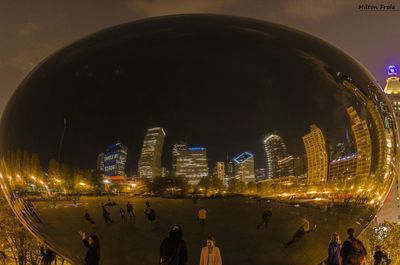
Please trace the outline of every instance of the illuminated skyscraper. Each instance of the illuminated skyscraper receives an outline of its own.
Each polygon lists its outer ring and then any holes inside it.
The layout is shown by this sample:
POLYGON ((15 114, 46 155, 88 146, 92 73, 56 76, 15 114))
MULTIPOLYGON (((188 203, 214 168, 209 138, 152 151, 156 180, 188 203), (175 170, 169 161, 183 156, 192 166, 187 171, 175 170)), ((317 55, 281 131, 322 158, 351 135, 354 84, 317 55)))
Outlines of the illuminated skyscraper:
POLYGON ((279 177, 290 176, 294 176, 294 167, 295 159, 292 155, 279 160, 278 159, 277 165, 278 171, 278 175, 279 177))
POLYGON ((329 163, 329 170, 328 181, 334 183, 332 182, 339 183, 346 183, 347 178, 348 179, 352 179, 354 180, 356 176, 357 162, 357 156, 356 154, 352 154, 347 156, 339 157, 337 159, 333 160, 329 163))
POLYGON ((390 100, 395 111, 396 116, 398 121, 400 118, 400 83, 398 75, 398 70, 396 66, 392 65, 391 64, 388 68, 388 77, 386 81, 386 85, 384 89, 384 91, 388 96, 390 100))
POLYGON ((323 182, 326 182, 328 174, 328 156, 326 143, 325 138, 321 130, 315 125, 310 125, 310 133, 303 136, 303 140, 306 152, 307 160, 307 185, 320 184, 323 182))
POLYGON ((190 184, 195 185, 199 182, 201 178, 208 176, 209 172, 207 157, 207 149, 202 147, 192 147, 185 150, 181 150, 177 156, 176 161, 176 176, 186 177, 189 183, 190 184))
POLYGON ((179 156, 180 152, 180 151, 184 151, 187 150, 187 144, 185 142, 181 141, 173 145, 172 150, 172 171, 175 172, 176 170, 177 157, 179 156))
POLYGON ((97 163, 97 170, 104 172, 104 157, 105 153, 103 152, 98 154, 97 163))
POLYGON ((246 183, 251 181, 255 181, 254 166, 254 155, 248 152, 244 152, 233 158, 233 160, 235 167, 235 178, 239 179, 244 182, 246 183))
POLYGON ((267 178, 270 178, 279 177, 278 162, 280 160, 286 157, 287 157, 286 147, 282 139, 279 135, 270 134, 265 137, 263 141, 266 159, 267 178))
POLYGON ((125 168, 127 153, 128 148, 119 143, 117 143, 109 146, 104 154, 104 175, 116 180, 121 179, 126 176, 125 172, 125 168))
POLYGON ((138 173, 141 178, 153 178, 162 175, 161 164, 161 159, 163 146, 165 135, 166 135, 162 127, 157 127, 148 129, 146 134, 144 140, 141 153, 139 160, 138 167, 138 173))
POLYGON ((217 162, 216 165, 216 174, 217 178, 221 180, 222 181, 224 181, 225 175, 225 163, 223 162, 217 162))
POLYGON ((351 123, 352 136, 353 136, 356 146, 357 158, 356 175, 358 179, 362 178, 366 178, 370 175, 371 167, 371 149, 372 151, 371 138, 368 126, 365 120, 362 120, 358 115, 356 111, 353 107, 349 107, 347 110, 351 123))

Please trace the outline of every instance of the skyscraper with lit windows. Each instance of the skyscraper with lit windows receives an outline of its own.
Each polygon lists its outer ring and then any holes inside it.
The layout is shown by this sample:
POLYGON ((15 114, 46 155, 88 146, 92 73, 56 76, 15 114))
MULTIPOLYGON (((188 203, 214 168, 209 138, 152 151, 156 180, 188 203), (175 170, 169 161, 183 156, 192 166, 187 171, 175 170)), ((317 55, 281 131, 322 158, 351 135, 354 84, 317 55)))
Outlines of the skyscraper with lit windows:
POLYGON ((186 151, 187 149, 187 144, 185 142, 181 141, 180 141, 173 145, 172 150, 172 171, 175 172, 176 172, 176 169, 177 159, 179 156, 181 151, 186 151))
POLYGON ((217 178, 221 180, 222 181, 224 181, 225 175, 225 163, 223 162, 217 162, 216 165, 216 174, 217 178))
POLYGON ((356 111, 353 107, 348 107, 347 112, 350 119, 352 135, 355 142, 357 155, 356 160, 357 161, 356 166, 356 175, 358 179, 362 178, 366 178, 370 175, 371 167, 371 155, 372 149, 371 138, 368 126, 365 120, 362 120, 358 115, 356 111))
POLYGON ((105 153, 100 153, 98 157, 98 163, 103 164, 104 166, 104 175, 116 180, 121 179, 126 176, 125 169, 127 153, 128 148, 120 143, 116 143, 109 146, 108 147, 105 153), (103 162, 99 161, 103 156, 103 162))
POLYGON ((177 156, 176 161, 176 176, 181 177, 186 177, 189 183, 193 185, 197 185, 199 181, 203 178, 208 176, 209 172, 207 156, 207 149, 202 147, 190 147, 185 150, 181 150, 177 156))
POLYGON ((163 175, 162 174, 161 160, 162 154, 163 146, 165 135, 166 135, 162 127, 156 127, 152 128, 149 128, 146 133, 144 140, 138 165, 138 171, 139 177, 144 178, 152 178, 163 175))
POLYGON ((263 139, 266 161, 266 168, 267 172, 266 177, 269 178, 279 177, 279 174, 278 161, 287 157, 287 153, 285 144, 284 143, 282 138, 278 135, 273 134, 269 134, 263 139))
POLYGON ((398 75, 398 70, 396 66, 391 64, 388 68, 388 76, 384 90, 385 94, 386 93, 390 100, 394 109, 397 119, 399 122, 400 116, 400 83, 398 75))
POLYGON ((306 152, 307 162, 307 185, 321 184, 327 181, 328 171, 328 155, 326 142, 325 137, 320 129, 315 125, 310 125, 310 133, 303 136, 303 140, 306 152))
POLYGON ((233 159, 235 170, 235 178, 236 178, 246 183, 251 181, 255 181, 254 164, 254 155, 248 152, 244 152, 233 158, 233 159))

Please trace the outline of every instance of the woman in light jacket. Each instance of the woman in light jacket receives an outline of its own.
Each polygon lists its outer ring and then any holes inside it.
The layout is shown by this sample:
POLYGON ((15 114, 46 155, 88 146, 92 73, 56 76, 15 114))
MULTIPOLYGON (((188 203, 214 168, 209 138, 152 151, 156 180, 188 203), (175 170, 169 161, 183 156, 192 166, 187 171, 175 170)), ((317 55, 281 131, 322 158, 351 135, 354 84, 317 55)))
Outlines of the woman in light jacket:
POLYGON ((209 237, 208 235, 206 246, 202 248, 201 252, 200 261, 200 265, 222 265, 222 261, 221 254, 219 248, 215 245, 215 241, 214 237, 210 235, 209 237))

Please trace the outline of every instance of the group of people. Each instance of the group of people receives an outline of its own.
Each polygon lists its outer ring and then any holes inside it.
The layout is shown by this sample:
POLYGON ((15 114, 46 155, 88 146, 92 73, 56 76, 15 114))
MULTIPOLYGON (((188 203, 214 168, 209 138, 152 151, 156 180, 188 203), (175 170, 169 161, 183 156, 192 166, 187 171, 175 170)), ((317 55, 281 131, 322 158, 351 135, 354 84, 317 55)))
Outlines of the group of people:
MULTIPOLYGON (((337 233, 332 233, 332 237, 328 247, 328 252, 327 265, 363 265, 367 264, 366 262, 367 252, 361 240, 360 240, 354 236, 354 232, 355 232, 353 228, 348 228, 347 233, 348 237, 342 244, 337 233)), ((388 257, 386 253, 382 250, 382 246, 378 245, 375 252, 373 256, 374 260, 374 265, 389 265, 391 261, 388 257)))

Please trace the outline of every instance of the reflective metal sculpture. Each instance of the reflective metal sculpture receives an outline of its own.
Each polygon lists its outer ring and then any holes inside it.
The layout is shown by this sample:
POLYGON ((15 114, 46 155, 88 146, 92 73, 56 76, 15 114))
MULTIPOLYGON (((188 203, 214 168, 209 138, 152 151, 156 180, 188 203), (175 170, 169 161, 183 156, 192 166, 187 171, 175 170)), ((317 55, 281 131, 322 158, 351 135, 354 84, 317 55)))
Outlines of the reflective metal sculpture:
POLYGON ((225 264, 316 264, 323 260, 331 233, 337 231, 343 239, 347 227, 354 227, 358 234, 374 217, 392 183, 397 155, 397 131, 392 112, 381 90, 368 73, 350 57, 327 43, 301 32, 271 23, 243 18, 211 15, 183 15, 148 19, 118 26, 99 32, 70 45, 51 56, 37 67, 20 85, 6 109, 1 122, 1 188, 12 209, 27 229, 51 248, 76 264, 82 263, 85 251, 77 231, 96 234, 100 240, 102 264, 157 264, 159 256, 159 245, 173 224, 180 224, 188 249, 190 265, 196 263, 208 234, 214 234, 225 264), (293 233, 306 222, 308 227, 302 237, 291 240, 293 233), (197 212, 201 207, 207 211, 207 219, 198 219, 197 212), (151 220, 150 207, 155 213, 155 222, 151 220))

